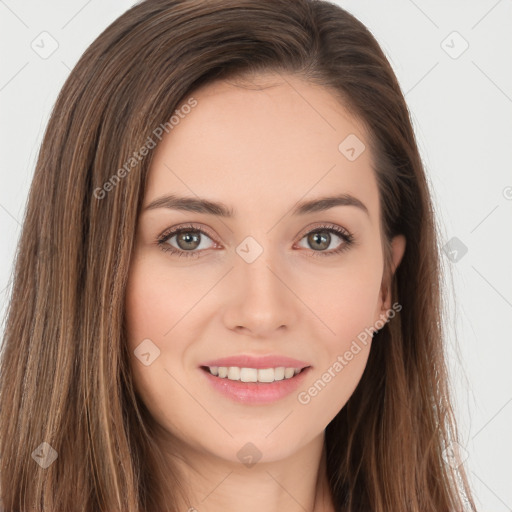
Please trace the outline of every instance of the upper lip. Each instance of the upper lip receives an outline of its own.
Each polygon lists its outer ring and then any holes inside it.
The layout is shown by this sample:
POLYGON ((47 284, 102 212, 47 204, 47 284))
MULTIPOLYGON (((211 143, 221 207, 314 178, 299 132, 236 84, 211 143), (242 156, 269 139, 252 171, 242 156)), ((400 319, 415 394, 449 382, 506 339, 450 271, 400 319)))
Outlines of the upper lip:
POLYGON ((214 366, 221 367, 231 367, 229 366, 261 369, 281 367, 290 368, 297 368, 302 369, 309 366, 309 363, 285 356, 277 355, 254 356, 248 355, 238 355, 236 356, 230 356, 208 361, 201 364, 201 366, 206 366, 210 367, 214 366))

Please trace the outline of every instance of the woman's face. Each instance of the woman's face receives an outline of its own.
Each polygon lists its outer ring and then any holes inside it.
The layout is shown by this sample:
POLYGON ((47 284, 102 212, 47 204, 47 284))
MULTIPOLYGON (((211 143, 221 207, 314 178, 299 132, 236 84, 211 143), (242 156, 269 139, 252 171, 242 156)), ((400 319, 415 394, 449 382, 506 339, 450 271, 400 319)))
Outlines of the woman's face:
MULTIPOLYGON (((193 94, 195 107, 182 109, 180 119, 156 147, 139 221, 126 298, 127 330, 132 369, 138 393, 157 422, 189 448, 204 454, 238 462, 250 455, 266 462, 287 457, 319 436, 351 396, 365 368, 371 344, 369 329, 388 316, 390 303, 384 303, 381 288, 384 266, 379 218, 379 197, 365 132, 328 91, 291 76, 266 75, 257 83, 265 88, 242 88, 223 81, 204 86, 193 94), (236 367, 249 368, 240 372, 246 383, 212 375, 204 367, 219 359, 234 356, 292 358, 300 362, 246 360, 235 363, 224 362, 232 378, 239 376, 236 367), (282 370, 258 372, 258 368, 303 367, 309 367, 290 379, 283 378, 282 370), (221 204, 232 215, 220 215, 220 208, 201 205, 202 201, 221 204), (314 203, 326 197, 342 197, 342 201, 314 203), (265 380, 282 379, 275 382, 250 382, 257 377, 265 380)), ((403 252, 403 239, 397 238, 393 246, 395 265, 403 252)))

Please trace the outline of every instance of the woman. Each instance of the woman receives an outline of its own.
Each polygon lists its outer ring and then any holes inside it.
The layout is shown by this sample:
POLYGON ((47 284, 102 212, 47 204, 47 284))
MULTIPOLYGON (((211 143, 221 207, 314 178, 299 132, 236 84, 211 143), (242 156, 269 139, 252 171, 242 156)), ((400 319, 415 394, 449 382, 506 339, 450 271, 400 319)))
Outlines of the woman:
POLYGON ((435 224, 429 192, 404 98, 388 61, 368 29, 343 9, 324 1, 250 0, 196 1, 147 0, 132 7, 97 38, 76 65, 57 99, 41 148, 24 221, 2 351, 0 383, 0 462, 2 499, 5 510, 164 511, 199 510, 428 511, 476 510, 462 464, 446 464, 446 452, 456 446, 457 432, 449 398, 441 326, 440 268, 435 224))

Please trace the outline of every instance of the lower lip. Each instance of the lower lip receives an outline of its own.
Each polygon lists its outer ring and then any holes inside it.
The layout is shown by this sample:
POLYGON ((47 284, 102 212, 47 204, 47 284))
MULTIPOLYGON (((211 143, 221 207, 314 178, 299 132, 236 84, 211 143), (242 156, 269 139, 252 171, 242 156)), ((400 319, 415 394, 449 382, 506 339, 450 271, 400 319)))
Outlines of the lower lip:
POLYGON ((252 404, 263 404, 275 402, 287 396, 296 390, 304 380, 312 367, 307 367, 292 378, 275 381, 271 383, 251 382, 234 381, 227 378, 220 378, 211 374, 208 370, 200 369, 212 387, 229 398, 239 403, 252 404))

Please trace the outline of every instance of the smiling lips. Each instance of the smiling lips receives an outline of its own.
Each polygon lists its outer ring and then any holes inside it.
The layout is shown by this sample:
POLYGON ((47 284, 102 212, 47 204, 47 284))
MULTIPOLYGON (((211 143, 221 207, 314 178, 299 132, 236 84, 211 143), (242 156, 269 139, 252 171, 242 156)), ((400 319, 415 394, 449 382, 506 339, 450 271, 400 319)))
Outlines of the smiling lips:
POLYGON ((304 379, 305 374, 309 372, 311 368, 309 364, 290 357, 269 355, 256 357, 247 355, 242 355, 223 358, 206 362, 200 366, 209 383, 218 391, 237 402, 251 404, 274 402, 288 395, 299 386, 304 379))

